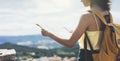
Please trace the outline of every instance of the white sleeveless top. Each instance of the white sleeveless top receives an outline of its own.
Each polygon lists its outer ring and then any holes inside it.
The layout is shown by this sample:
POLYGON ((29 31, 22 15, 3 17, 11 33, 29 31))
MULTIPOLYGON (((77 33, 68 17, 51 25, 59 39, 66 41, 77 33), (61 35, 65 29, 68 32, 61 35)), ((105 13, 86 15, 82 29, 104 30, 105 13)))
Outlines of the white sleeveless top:
MULTIPOLYGON (((90 40, 91 44, 93 48, 93 50, 99 50, 100 48, 100 43, 99 38, 101 37, 99 37, 101 33, 101 31, 86 31, 87 35, 90 40)), ((78 42, 79 42, 80 49, 84 49, 84 42, 85 34, 83 34, 81 38, 80 38, 78 42)), ((87 42, 87 50, 91 50, 89 45, 88 44, 87 42)))

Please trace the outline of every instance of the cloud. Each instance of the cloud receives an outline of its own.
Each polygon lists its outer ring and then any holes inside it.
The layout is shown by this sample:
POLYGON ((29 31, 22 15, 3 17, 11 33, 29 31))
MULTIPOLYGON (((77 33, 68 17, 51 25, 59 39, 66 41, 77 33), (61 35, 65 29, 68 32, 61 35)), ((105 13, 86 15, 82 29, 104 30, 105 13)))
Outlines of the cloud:
POLYGON ((18 45, 27 45, 25 46, 29 45, 32 45, 34 43, 31 41, 25 41, 23 42, 17 42, 18 45))
POLYGON ((117 12, 118 11, 113 11, 112 13, 113 17, 115 17, 120 18, 120 12, 119 11, 117 12))
POLYGON ((42 49, 50 49, 48 47, 44 46, 37 46, 37 48, 42 49))
POLYGON ((118 7, 120 0, 112 0, 111 10, 118 11, 120 11, 120 7, 119 9, 118 7))
POLYGON ((53 3, 56 8, 63 8, 64 9, 73 7, 71 3, 73 3, 69 0, 53 0, 53 3))
MULTIPOLYGON (((72 2, 70 2, 74 0, 68 1, 70 0, 64 0, 66 1, 66 5, 65 2, 63 0, 59 1, 54 0, 48 1, 50 0, 28 0, 30 1, 26 0, 27 1, 21 0, 22 1, 18 0, 13 0, 15 1, 1 1, 0 16, 0 35, 20 35, 35 34, 39 34, 40 32, 40 31, 35 25, 36 23, 40 24, 44 27, 49 30, 53 31, 53 32, 57 30, 51 30, 52 29, 50 28, 55 29, 54 26, 58 26, 57 28, 61 29, 61 26, 60 25, 64 26, 64 24, 65 24, 69 21, 70 23, 71 19, 76 18, 71 16, 74 16, 70 14, 72 14, 72 13, 76 11, 77 10, 70 10, 68 9, 72 9, 74 5, 73 6, 72 2), (59 23, 59 24, 56 23, 60 22, 59 23), (63 3, 65 4, 62 4, 63 3)), ((79 14, 78 12, 77 16, 79 14)))
POLYGON ((113 11, 112 13, 113 19, 115 23, 120 24, 120 12, 118 11, 113 11))
POLYGON ((12 23, 10 24, 5 24, 7 25, 3 24, 0 24, 0 35, 12 35, 10 36, 14 35, 12 36, 19 35, 29 35, 36 34, 40 34, 40 32, 39 28, 36 28, 38 27, 34 25, 36 24, 20 24, 12 23), (36 31, 37 31, 37 32, 36 33, 36 31))
MULTIPOLYGON (((54 33, 62 37, 67 37, 68 34, 67 31, 65 31, 63 27, 66 27, 71 30, 76 28, 77 25, 80 17, 82 14, 82 13, 87 9, 83 8, 82 2, 81 4, 79 0, 0 0, 0 35, 21 35, 36 34, 40 34, 40 29, 36 26, 34 25, 37 23, 39 24, 49 31, 54 33), (62 35, 59 35, 60 34, 62 35)), ((118 14, 116 15, 118 16, 118 14)), ((116 17, 118 18, 120 17, 116 17)))

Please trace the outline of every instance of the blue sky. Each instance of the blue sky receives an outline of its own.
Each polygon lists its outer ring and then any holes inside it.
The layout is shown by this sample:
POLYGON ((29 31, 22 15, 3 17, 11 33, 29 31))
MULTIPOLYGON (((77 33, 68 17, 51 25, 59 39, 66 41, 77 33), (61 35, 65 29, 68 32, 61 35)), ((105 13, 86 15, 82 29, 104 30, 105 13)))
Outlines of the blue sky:
MULTIPOLYGON (((69 29, 70 30, 75 29, 75 28, 77 25, 81 15, 87 10, 87 9, 83 7, 82 2, 81 4, 80 0, 0 0, 0 35, 6 35, 15 36, 24 35, 41 34, 40 31, 40 30, 35 24, 37 23, 44 27, 46 29, 61 37, 68 37, 68 35, 71 35, 63 28, 65 27, 69 29)), ((120 9, 118 5, 120 1, 118 0, 113 0, 112 3, 112 7, 111 5, 112 10, 111 11, 115 20, 117 20, 114 22, 120 23, 120 9)))

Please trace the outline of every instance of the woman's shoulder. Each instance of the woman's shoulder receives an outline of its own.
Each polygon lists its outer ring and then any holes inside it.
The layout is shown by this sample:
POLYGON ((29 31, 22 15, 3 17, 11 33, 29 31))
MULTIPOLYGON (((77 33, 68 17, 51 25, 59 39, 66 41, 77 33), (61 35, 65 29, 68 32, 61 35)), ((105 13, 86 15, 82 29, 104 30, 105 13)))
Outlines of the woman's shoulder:
POLYGON ((92 23, 93 23, 93 22, 95 19, 93 14, 88 12, 89 13, 86 13, 82 14, 80 21, 89 25, 92 23))
POLYGON ((88 12, 83 14, 82 14, 81 18, 89 19, 93 19, 94 17, 92 13, 88 12))
POLYGON ((93 14, 89 12, 85 12, 87 13, 82 14, 82 16, 87 17, 93 17, 93 14))

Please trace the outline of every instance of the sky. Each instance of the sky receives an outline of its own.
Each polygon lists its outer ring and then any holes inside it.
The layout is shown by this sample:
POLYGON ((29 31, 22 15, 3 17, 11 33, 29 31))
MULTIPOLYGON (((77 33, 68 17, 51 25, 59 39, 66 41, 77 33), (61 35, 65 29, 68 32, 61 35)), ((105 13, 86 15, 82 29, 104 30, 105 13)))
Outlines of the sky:
MULTIPOLYGON (((69 30, 74 30, 76 27, 79 21, 81 15, 85 13, 89 8, 85 8, 80 1, 81 0, 0 0, 0 36, 13 36, 28 35, 41 34, 40 30, 41 29, 34 24, 39 24, 44 28, 50 32, 51 32, 61 37, 69 37, 70 33, 69 34, 67 30, 64 29, 67 28, 69 30)), ((111 12, 116 23, 120 23, 120 9, 118 5, 120 1, 120 0, 112 0, 111 11, 111 12)))

